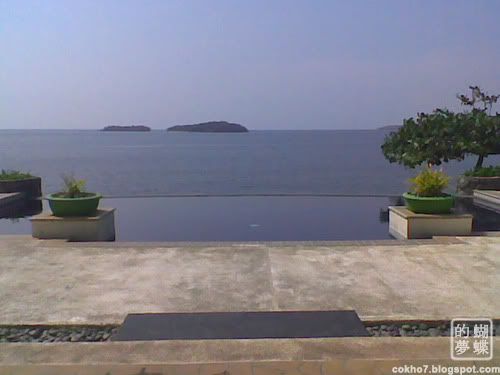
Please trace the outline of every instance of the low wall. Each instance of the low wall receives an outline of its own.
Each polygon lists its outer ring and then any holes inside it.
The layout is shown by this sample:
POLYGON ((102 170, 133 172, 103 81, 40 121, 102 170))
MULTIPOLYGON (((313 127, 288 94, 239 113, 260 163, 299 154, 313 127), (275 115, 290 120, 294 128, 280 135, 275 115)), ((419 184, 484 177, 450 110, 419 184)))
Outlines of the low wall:
POLYGON ((27 199, 39 198, 42 194, 41 185, 41 177, 33 177, 28 179, 18 180, 8 180, 0 181, 0 193, 9 193, 22 192, 27 199))
POLYGON ((461 195, 472 196, 473 194, 473 190, 500 190, 500 177, 482 177, 464 176, 460 176, 457 181, 457 194, 461 195))

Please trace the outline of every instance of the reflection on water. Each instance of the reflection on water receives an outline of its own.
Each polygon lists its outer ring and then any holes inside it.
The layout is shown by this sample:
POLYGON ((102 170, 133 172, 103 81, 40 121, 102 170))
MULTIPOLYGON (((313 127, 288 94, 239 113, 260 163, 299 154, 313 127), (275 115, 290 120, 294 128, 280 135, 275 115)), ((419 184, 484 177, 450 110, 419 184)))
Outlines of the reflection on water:
POLYGON ((18 220, 22 218, 29 217, 38 214, 42 212, 43 205, 41 200, 35 199, 37 200, 24 200, 17 202, 11 204, 4 207, 0 208, 0 219, 5 219, 18 220))
MULTIPOLYGON (((384 208, 380 208, 379 215, 379 219, 380 223, 388 223, 389 221, 389 211, 388 207, 382 207, 384 208)), ((388 197, 389 203, 390 201, 389 206, 401 206, 405 204, 402 196, 394 196, 392 197, 388 197)))
POLYGON ((456 200, 455 205, 454 211, 457 213, 468 213, 473 215, 473 231, 500 231, 500 214, 490 209, 479 206, 474 203, 472 198, 462 198, 456 200))

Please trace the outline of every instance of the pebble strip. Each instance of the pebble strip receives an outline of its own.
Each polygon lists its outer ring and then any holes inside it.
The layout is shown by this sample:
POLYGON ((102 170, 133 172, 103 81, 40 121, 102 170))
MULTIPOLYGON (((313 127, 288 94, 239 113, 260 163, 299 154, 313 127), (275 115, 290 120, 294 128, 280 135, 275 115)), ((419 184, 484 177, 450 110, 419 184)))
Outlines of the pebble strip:
MULTIPOLYGON (((110 337, 115 334, 118 329, 116 326, 78 326, 58 327, 50 326, 46 327, 38 326, 12 326, 8 327, 0 327, 0 343, 11 342, 43 342, 47 343, 54 342, 100 342, 109 341, 110 337)), ((427 337, 450 336, 450 324, 424 323, 400 323, 394 324, 386 323, 384 324, 366 324, 366 328, 370 335, 376 337, 427 337)), ((494 335, 500 332, 500 320, 494 323, 494 335)))
POLYGON ((118 328, 113 326, 95 327, 44 327, 34 326, 28 327, 17 326, 13 327, 0 327, 0 343, 9 342, 99 342, 108 341, 118 328))
MULTIPOLYGON (((371 336, 378 337, 427 337, 450 336, 450 323, 400 323, 396 324, 386 323, 381 325, 373 324, 365 324, 366 328, 371 336)), ((496 321, 493 325, 493 334, 495 337, 497 333, 500 333, 500 322, 496 321)))

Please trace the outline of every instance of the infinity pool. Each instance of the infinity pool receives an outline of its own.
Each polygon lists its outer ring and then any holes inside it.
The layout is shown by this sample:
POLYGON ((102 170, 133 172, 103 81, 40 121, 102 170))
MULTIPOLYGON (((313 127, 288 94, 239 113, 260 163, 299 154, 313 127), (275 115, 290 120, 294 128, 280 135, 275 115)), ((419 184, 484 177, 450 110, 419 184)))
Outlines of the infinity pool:
MULTIPOLYGON (((255 197, 165 197, 143 198, 109 198, 101 200, 101 207, 116 207, 115 222, 118 241, 297 241, 320 240, 364 240, 389 239, 387 206, 403 204, 398 197, 330 197, 278 196, 255 197)), ((500 214, 473 205, 471 200, 463 199, 457 202, 457 211, 474 213, 474 231, 500 230, 500 214)), ((0 218, 0 234, 31 234, 29 216, 38 210, 25 213, 0 213, 11 218, 0 218)), ((44 201, 43 210, 49 210, 44 201)))

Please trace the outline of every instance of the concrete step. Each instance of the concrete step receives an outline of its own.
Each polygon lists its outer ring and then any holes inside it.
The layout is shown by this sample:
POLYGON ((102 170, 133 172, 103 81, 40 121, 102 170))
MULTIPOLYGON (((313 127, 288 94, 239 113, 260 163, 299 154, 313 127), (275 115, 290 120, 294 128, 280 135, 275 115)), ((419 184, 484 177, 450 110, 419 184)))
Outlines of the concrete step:
MULTIPOLYGON (((291 375, 306 374, 311 375, 340 374, 390 374, 392 367, 407 363, 417 362, 426 364, 457 365, 450 359, 450 339, 446 337, 427 338, 385 337, 358 338, 288 339, 240 340, 184 340, 137 342, 75 343, 40 344, 0 344, 0 373, 17 374, 26 374, 45 373, 53 375, 74 373, 97 374, 159 375, 164 374, 247 375, 291 375)), ((488 361, 488 365, 498 364, 500 360, 500 339, 493 338, 493 360, 488 361)), ((459 365, 471 365, 471 361, 461 361, 459 365)))
POLYGON ((490 190, 474 190, 473 193, 474 204, 490 209, 500 213, 500 191, 490 190))
POLYGON ((24 199, 24 194, 20 192, 16 192, 12 193, 0 193, 0 208, 3 208, 12 205, 12 204, 22 202, 24 199))

